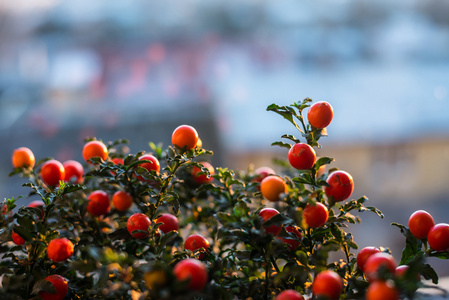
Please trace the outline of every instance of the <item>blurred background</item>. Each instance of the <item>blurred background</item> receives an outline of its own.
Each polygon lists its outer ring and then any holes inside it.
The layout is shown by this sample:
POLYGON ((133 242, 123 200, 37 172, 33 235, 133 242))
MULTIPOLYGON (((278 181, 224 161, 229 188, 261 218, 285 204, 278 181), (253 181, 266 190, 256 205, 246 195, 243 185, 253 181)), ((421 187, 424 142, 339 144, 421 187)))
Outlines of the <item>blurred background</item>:
MULTIPOLYGON (((2 199, 25 194, 28 190, 21 187, 22 179, 7 177, 12 168, 10 159, 13 149, 23 146, 31 148, 38 159, 51 156, 61 161, 72 159, 80 160, 84 138, 94 136, 105 141, 129 138, 131 153, 149 149, 148 141, 169 145, 172 131, 180 124, 190 124, 198 129, 204 148, 214 150, 213 165, 246 170, 249 165, 274 167, 272 159, 286 157, 287 150, 269 145, 285 133, 300 136, 289 123, 265 108, 273 102, 284 106, 308 97, 316 101, 329 101, 334 109, 334 118, 317 154, 336 158, 332 165, 353 174, 356 188, 353 197, 368 195, 368 205, 379 207, 385 214, 385 221, 370 213, 360 214, 363 223, 351 229, 359 246, 372 245, 390 247, 398 261, 404 241, 397 228, 389 225, 392 221, 406 224, 411 213, 418 209, 425 209, 433 215, 436 223, 449 221, 449 2, 442 0, 377 0, 322 0, 318 1, 266 0, 205 1, 191 0, 177 1, 35 0, 0 0, 0 190, 2 199)), ((447 264, 440 264, 438 273, 449 275, 447 264)), ((31 200, 25 198, 19 203, 26 204, 31 200)))

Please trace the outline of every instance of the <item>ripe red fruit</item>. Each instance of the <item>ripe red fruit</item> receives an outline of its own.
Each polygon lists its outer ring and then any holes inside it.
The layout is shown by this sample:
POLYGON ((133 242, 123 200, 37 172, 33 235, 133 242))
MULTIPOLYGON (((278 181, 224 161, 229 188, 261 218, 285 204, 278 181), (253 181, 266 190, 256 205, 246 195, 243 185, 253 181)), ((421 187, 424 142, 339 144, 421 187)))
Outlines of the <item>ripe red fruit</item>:
POLYGON ((74 246, 72 242, 66 238, 58 238, 51 240, 49 244, 47 250, 47 255, 49 259, 55 262, 61 262, 66 260, 71 257, 74 251, 74 246))
POLYGON ((435 225, 433 217, 427 212, 423 210, 418 210, 413 213, 410 217, 408 222, 408 226, 410 231, 413 235, 414 236, 419 239, 423 239, 427 238, 427 236, 432 227, 435 225))
POLYGON ((177 263, 174 268, 173 272, 177 280, 181 282, 184 281, 188 281, 188 288, 192 290, 196 290, 198 291, 203 289, 206 284, 208 280, 208 273, 205 264, 196 259, 190 258, 189 259, 185 259, 177 263))
POLYGON ((165 234, 171 231, 178 231, 179 229, 179 223, 177 217, 171 214, 165 213, 164 212, 156 221, 156 223, 163 223, 157 228, 160 230, 165 234))
POLYGON ((44 202, 41 200, 35 200, 31 202, 28 205, 28 207, 39 207, 44 205, 44 202))
POLYGON ((65 162, 64 161, 63 165, 65 172, 64 181, 68 182, 72 182, 76 184, 81 184, 83 181, 84 169, 82 165, 77 161, 71 160, 69 160, 65 162))
POLYGON ((115 192, 112 198, 112 201, 115 208, 119 211, 126 211, 131 207, 133 203, 133 199, 131 195, 128 193, 124 191, 118 191, 116 192, 115 192))
POLYGON ((205 250, 205 252, 204 252, 203 252, 199 255, 199 259, 204 259, 206 255, 206 251, 207 252, 209 252, 210 246, 209 241, 204 237, 198 234, 192 234, 185 240, 184 247, 185 250, 189 250, 193 252, 202 248, 206 249, 205 250))
POLYGON ((102 160, 106 160, 108 156, 109 152, 105 144, 100 141, 92 141, 88 142, 84 145, 82 153, 83 157, 87 163, 91 158, 98 157, 102 159, 102 160))
POLYGON ((110 199, 107 193, 103 191, 99 190, 92 192, 88 197, 88 202, 87 209, 90 214, 94 216, 100 216, 106 214, 110 209, 110 199))
POLYGON ((215 174, 215 170, 214 168, 210 163, 206 162, 199 162, 206 168, 207 168, 211 176, 208 177, 208 175, 206 174, 197 174, 202 171, 201 169, 195 166, 192 169, 192 174, 194 181, 198 184, 204 184, 213 182, 214 178, 212 176, 213 175, 215 174))
POLYGON ((314 149, 310 145, 303 143, 297 143, 291 147, 288 153, 288 159, 291 166, 297 169, 302 170, 307 170, 312 168, 316 161, 316 154, 314 149))
POLYGON ((357 266, 363 273, 365 264, 369 257, 374 254, 382 252, 376 247, 370 246, 369 246, 360 250, 358 254, 357 255, 357 266))
POLYGON ((370 256, 365 263, 364 269, 364 273, 368 281, 372 282, 379 279, 378 274, 381 268, 385 268, 389 273, 394 274, 396 269, 397 265, 392 255, 387 253, 381 252, 370 256))
POLYGON ((394 286, 394 282, 390 280, 386 281, 377 281, 370 283, 365 296, 366 300, 399 300, 400 294, 396 287, 394 286))
POLYGON ((13 167, 16 168, 23 168, 21 167, 28 168, 32 168, 35 164, 35 158, 33 153, 29 148, 25 147, 21 147, 14 150, 11 158, 13 167))
POLYGON ((325 270, 316 275, 313 282, 312 287, 312 291, 315 297, 326 297, 331 300, 337 300, 342 292, 343 288, 343 283, 341 277, 336 272, 329 270, 325 270))
POLYGON ((186 147, 186 150, 190 150, 195 148, 198 142, 199 137, 197 131, 192 126, 186 125, 181 125, 175 129, 172 135, 172 144, 182 149, 182 148, 186 147))
MULTIPOLYGON (((396 278, 403 278, 408 270, 409 268, 409 266, 407 265, 401 265, 397 267, 394 274, 396 278)), ((416 278, 418 282, 419 280, 420 282, 420 274, 418 273, 416 278)))
POLYGON ((23 245, 25 242, 25 240, 16 233, 13 230, 12 233, 12 238, 13 242, 17 245, 23 245))
POLYGON ((308 113, 307 117, 310 124, 314 127, 318 129, 322 129, 328 126, 331 122, 333 118, 333 109, 331 105, 327 102, 323 101, 319 102, 317 102, 310 107, 308 113))
POLYGON ((136 213, 129 217, 129 218, 127 222, 127 228, 129 233, 135 238, 139 239, 143 239, 149 236, 149 226, 151 225, 151 221, 148 216, 142 213, 136 213), (132 232, 136 230, 147 231, 145 232, 132 232))
POLYGON ((284 290, 276 296, 275 300, 304 300, 303 296, 298 292, 297 292, 294 290, 284 290))
POLYGON ((264 166, 262 167, 260 167, 255 170, 255 176, 252 180, 260 183, 263 179, 269 175, 274 175, 275 173, 275 172, 272 168, 264 166))
MULTIPOLYGON (((160 169, 160 164, 158 160, 155 156, 148 154, 146 154, 139 157, 139 160, 147 160, 152 162, 147 162, 139 164, 139 166, 149 171, 154 171, 157 173, 159 173, 160 169)), ((141 176, 138 176, 139 180, 143 180, 145 179, 141 176)))
POLYGON ((41 168, 41 178, 46 185, 51 186, 55 186, 59 185, 59 181, 63 180, 65 176, 65 170, 63 166, 59 161, 55 160, 49 160, 44 163, 41 168))
POLYGON ((448 251, 449 249, 449 224, 444 223, 440 223, 436 225, 429 231, 429 232, 427 237, 430 248, 436 251, 448 251))
POLYGON ((45 215, 44 208, 43 210, 44 202, 41 200, 35 200, 33 201, 28 204, 28 207, 38 208, 38 206, 41 210, 41 217, 39 218, 43 219, 45 215))
MULTIPOLYGON (((274 216, 280 213, 279 212, 279 211, 273 208, 264 208, 259 212, 259 216, 263 219, 264 222, 270 219, 274 216)), ((282 226, 280 225, 269 225, 271 226, 264 227, 266 233, 268 234, 270 233, 276 236, 278 235, 282 228, 282 226)))
POLYGON ((354 184, 352 176, 348 173, 344 171, 333 171, 328 177, 326 181, 329 185, 324 188, 327 196, 333 198, 337 202, 345 200, 350 197, 352 193, 354 188, 354 184))
POLYGON ((124 165, 124 159, 119 157, 116 157, 112 159, 112 162, 117 165, 117 164, 124 165))
POLYGON ((323 226, 327 221, 329 212, 328 211, 327 207, 323 204, 317 201, 315 205, 306 204, 308 205, 304 208, 303 215, 303 216, 307 225, 312 228, 315 228, 323 226))
POLYGON ((293 232, 296 236, 298 240, 293 239, 289 239, 281 237, 276 237, 281 240, 286 244, 287 244, 290 250, 292 250, 292 251, 297 249, 300 243, 301 242, 297 241, 302 239, 302 233, 298 230, 296 226, 286 226, 285 229, 288 232, 293 232))
POLYGON ((59 275, 50 275, 45 278, 45 280, 51 282, 54 287, 57 291, 55 293, 51 293, 43 291, 39 292, 39 296, 44 300, 63 300, 68 292, 68 284, 67 279, 59 275))
POLYGON ((287 186, 285 182, 282 178, 272 175, 270 175, 266 177, 261 181, 260 188, 261 192, 264 198, 272 202, 276 202, 280 200, 280 197, 282 193, 286 193, 287 191, 287 186))

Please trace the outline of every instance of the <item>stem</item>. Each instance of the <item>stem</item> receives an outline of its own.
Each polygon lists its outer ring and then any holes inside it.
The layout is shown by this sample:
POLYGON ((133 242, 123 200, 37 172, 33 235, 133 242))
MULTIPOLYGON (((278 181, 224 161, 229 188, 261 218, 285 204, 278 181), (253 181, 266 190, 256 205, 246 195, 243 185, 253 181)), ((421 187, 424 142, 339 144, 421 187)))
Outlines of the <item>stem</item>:
POLYGON ((348 265, 349 265, 350 262, 349 251, 347 244, 348 243, 344 243, 344 247, 343 247, 346 257, 348 265))
MULTIPOLYGON (((273 255, 270 255, 270 259, 273 266, 278 274, 282 273, 281 272, 277 264, 275 259, 274 259, 273 255)), ((284 289, 287 289, 288 288, 286 283, 281 278, 281 281, 280 281, 284 289)))
POLYGON ((265 262, 265 265, 266 263, 265 268, 266 281, 265 292, 265 300, 268 300, 269 292, 269 263, 267 259, 265 262))
POLYGON ((312 256, 314 248, 314 247, 312 243, 311 229, 310 226, 307 230, 307 236, 309 241, 308 245, 309 251, 311 254, 312 256))

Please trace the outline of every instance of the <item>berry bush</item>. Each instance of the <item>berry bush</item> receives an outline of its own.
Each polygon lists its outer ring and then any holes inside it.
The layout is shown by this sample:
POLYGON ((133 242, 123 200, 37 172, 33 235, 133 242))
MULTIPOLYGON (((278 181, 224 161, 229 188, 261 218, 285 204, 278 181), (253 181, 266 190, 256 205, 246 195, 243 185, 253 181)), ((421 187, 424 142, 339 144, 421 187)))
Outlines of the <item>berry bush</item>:
POLYGON ((25 207, 15 207, 17 198, 5 199, 0 216, 0 295, 6 299, 327 299, 386 299, 413 298, 419 288, 428 285, 422 278, 438 283, 438 276, 426 261, 428 257, 449 258, 449 224, 435 223, 431 215, 424 211, 413 212, 407 225, 392 223, 404 236, 404 248, 401 257, 394 258, 388 248, 376 245, 359 249, 347 225, 361 223, 360 214, 373 213, 383 219, 383 214, 373 206, 367 206, 368 197, 351 199, 355 181, 348 172, 329 165, 335 161, 329 157, 317 157, 316 150, 334 116, 332 106, 326 102, 313 103, 307 98, 287 106, 271 105, 266 110, 276 113, 292 124, 297 136, 286 134, 271 145, 287 148, 285 157, 276 160, 282 172, 277 173, 267 167, 238 170, 212 166, 209 161, 213 151, 204 149, 196 129, 184 124, 173 130, 172 145, 165 148, 150 141, 148 151, 127 154, 127 139, 105 143, 93 138, 87 139, 82 152, 84 162, 69 161, 62 163, 50 158, 36 160, 31 150, 24 147, 15 150, 12 156, 13 170, 9 176, 23 176, 29 196, 41 198, 25 207))

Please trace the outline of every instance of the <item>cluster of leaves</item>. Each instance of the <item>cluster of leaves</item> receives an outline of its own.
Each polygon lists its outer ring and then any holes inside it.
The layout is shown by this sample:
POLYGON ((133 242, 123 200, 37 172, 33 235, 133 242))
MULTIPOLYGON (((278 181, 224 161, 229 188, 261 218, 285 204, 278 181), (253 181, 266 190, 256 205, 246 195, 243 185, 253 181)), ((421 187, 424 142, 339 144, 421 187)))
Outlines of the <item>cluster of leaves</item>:
MULTIPOLYGON (((19 168, 10 175, 21 175, 29 181, 23 185, 31 190, 30 196, 41 198, 44 203, 42 207, 22 207, 15 210, 15 198, 5 200, 6 209, 0 216, 0 266, 1 282, 0 295, 13 299, 39 299, 38 291, 52 291, 52 286, 43 279, 50 274, 60 274, 69 280, 69 298, 138 299, 247 299, 270 299, 282 290, 293 289, 308 295, 314 275, 325 269, 335 270, 344 280, 344 290, 341 299, 363 299, 368 284, 362 272, 357 268, 355 251, 358 247, 346 226, 362 221, 354 213, 369 211, 383 218, 382 213, 374 207, 365 205, 368 199, 363 197, 338 204, 325 196, 327 172, 320 174, 318 169, 331 163, 334 159, 327 157, 319 158, 312 169, 302 171, 286 169, 283 177, 288 185, 288 192, 282 195, 281 201, 272 204, 263 199, 254 170, 236 171, 218 167, 212 183, 197 185, 192 178, 191 168, 198 167, 205 173, 210 175, 200 162, 214 153, 201 148, 186 151, 175 147, 163 149, 161 145, 149 144, 150 150, 158 159, 163 167, 159 174, 138 166, 148 161, 138 159, 145 153, 127 154, 126 139, 108 144, 110 154, 108 160, 92 159, 85 166, 88 170, 81 185, 63 182, 56 188, 47 187, 39 178, 40 162, 33 169, 19 168), (134 205, 131 211, 121 212, 113 209, 104 216, 94 217, 87 212, 88 195, 94 190, 102 190, 110 195, 122 189, 133 196, 134 205), (175 280, 172 267, 179 261, 188 257, 200 258, 202 254, 201 260, 207 264, 209 276, 208 285, 201 291, 189 291, 186 283, 175 280), (67 237, 75 246, 75 254, 65 262, 53 262, 46 257, 47 244, 56 237, 67 237), (322 202, 329 209, 329 218, 325 225, 317 228, 308 228, 301 215, 305 207, 316 202, 322 202), (142 212, 152 220, 148 239, 135 239, 126 231, 127 218, 134 212, 142 212), (211 250, 205 254, 183 249, 184 237, 196 232, 207 237, 211 243, 211 250), (180 232, 173 231, 166 234, 159 232, 156 220, 161 213, 171 213, 179 218, 180 232), (264 223, 259 213, 267 204, 282 212, 264 223), (18 246, 11 242, 11 234, 13 230, 25 240, 25 245, 18 246), (273 225, 283 226, 277 237, 265 232, 264 228, 273 225), (290 224, 301 228, 303 239, 284 229, 290 224), (290 249, 281 238, 299 242, 297 249, 290 249), (114 164, 112 158, 124 158, 124 164, 114 164), (344 258, 328 261, 339 254, 344 258)), ((306 99, 288 106, 270 105, 267 110, 280 114, 300 131, 301 139, 288 134, 281 137, 296 143, 302 139, 311 146, 320 147, 318 141, 327 131, 307 125, 301 112, 310 105, 311 99, 306 99)), ((412 263, 411 275, 420 273, 437 281, 436 273, 424 261, 425 256, 448 256, 440 253, 422 251, 422 243, 406 233, 406 227, 397 224, 407 236, 406 244, 401 263, 412 263)), ((290 143, 280 141, 272 144, 290 149, 290 143)), ((405 289, 412 296, 419 283, 405 289)))

